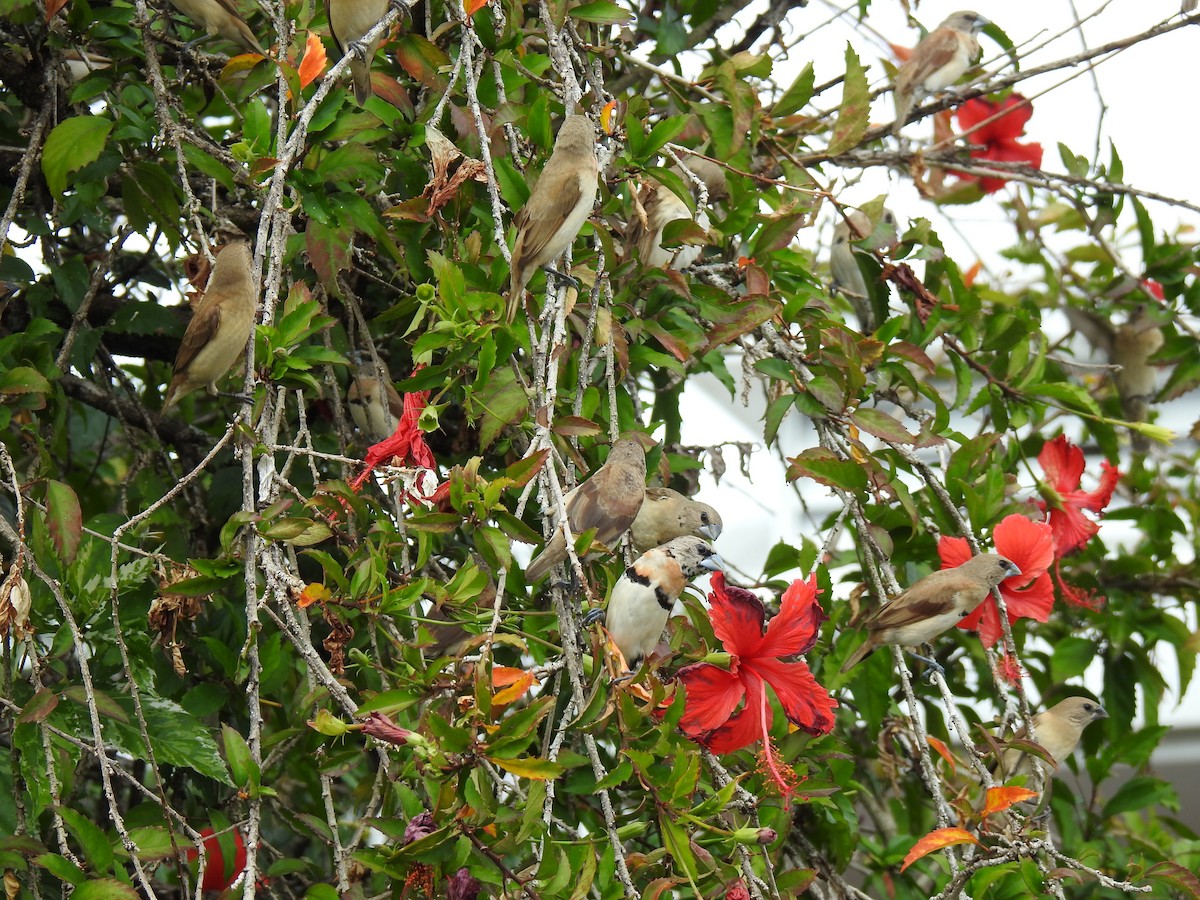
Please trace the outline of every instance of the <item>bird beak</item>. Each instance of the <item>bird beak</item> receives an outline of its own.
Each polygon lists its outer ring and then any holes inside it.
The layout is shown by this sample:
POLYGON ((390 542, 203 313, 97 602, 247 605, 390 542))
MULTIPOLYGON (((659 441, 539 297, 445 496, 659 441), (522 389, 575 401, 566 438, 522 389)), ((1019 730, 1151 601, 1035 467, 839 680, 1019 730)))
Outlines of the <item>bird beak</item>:
POLYGON ((1011 570, 1011 574, 1007 577, 1011 577, 1022 574, 1022 572, 1018 566, 1014 563, 1010 562, 1011 570))
POLYGON ((714 522, 703 525, 698 528, 700 534, 709 540, 715 540, 720 536, 722 529, 722 525, 714 522))
POLYGON ((1110 717, 1106 710, 1102 707, 1098 706, 1095 715, 1095 719, 1102 719, 1110 717))
POLYGON ((700 564, 704 568, 714 571, 721 571, 724 567, 724 562, 718 554, 714 553, 712 555, 703 559, 700 564))

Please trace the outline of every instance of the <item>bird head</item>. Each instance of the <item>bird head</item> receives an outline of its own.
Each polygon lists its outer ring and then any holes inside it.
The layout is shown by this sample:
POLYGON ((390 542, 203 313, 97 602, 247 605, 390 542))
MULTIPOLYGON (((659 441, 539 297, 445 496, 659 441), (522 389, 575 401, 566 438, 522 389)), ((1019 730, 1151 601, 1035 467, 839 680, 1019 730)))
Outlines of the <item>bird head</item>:
POLYGON ((1101 719, 1108 718, 1108 713, 1099 703, 1087 697, 1075 696, 1061 701, 1050 711, 1082 730, 1092 722, 1101 719))
POLYGON ((662 545, 661 549, 676 560, 687 577, 691 578, 699 574, 704 570, 715 571, 724 569, 723 560, 706 541, 694 537, 681 537, 662 545))
POLYGON ((943 21, 942 26, 973 35, 977 34, 991 22, 977 12, 967 10, 953 13, 943 21))

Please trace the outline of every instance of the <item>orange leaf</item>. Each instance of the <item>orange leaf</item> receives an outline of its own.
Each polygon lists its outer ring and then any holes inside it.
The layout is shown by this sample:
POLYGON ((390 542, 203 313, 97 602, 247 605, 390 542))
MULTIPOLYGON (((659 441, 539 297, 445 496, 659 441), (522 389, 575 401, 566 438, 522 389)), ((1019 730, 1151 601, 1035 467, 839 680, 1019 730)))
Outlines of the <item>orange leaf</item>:
POLYGON ((907 62, 913 52, 913 48, 911 48, 889 42, 889 46, 893 53, 901 63, 907 62))
POLYGON ((46 20, 49 21, 67 4, 68 0, 47 0, 46 5, 46 20))
POLYGON ((502 690, 497 691, 492 698, 492 705, 501 706, 511 703, 523 696, 536 681, 532 674, 519 669, 498 666, 493 668, 492 676, 493 686, 504 686, 502 690))
POLYGON ((950 765, 952 772, 956 772, 956 767, 954 759, 944 742, 932 736, 927 736, 926 739, 929 745, 950 765))
POLYGON ((969 269, 962 273, 962 280, 965 286, 969 288, 973 286, 974 281, 981 270, 981 261, 977 260, 969 269))
POLYGON ((298 607, 302 609, 307 607, 317 602, 324 602, 330 600, 332 596, 331 592, 322 584, 316 583, 308 583, 301 593, 297 603, 298 607))
POLYGON ((307 35, 304 55, 298 71, 301 88, 305 88, 319 75, 324 71, 327 65, 327 58, 324 47, 315 32, 310 31, 307 35))
POLYGON ((489 0, 468 0, 465 9, 468 20, 478 11, 488 4, 489 0))
POLYGON ((916 843, 904 859, 901 872, 914 862, 930 853, 956 844, 969 843, 980 845, 978 840, 966 830, 956 827, 948 827, 933 831, 922 838, 916 843))
POLYGON ((615 119, 615 114, 617 107, 617 102, 614 100, 605 104, 601 111, 600 118, 600 124, 602 129, 605 133, 610 135, 614 134, 617 126, 615 119))
POLYGON ((986 796, 986 804, 982 814, 984 817, 1007 809, 1017 803, 1038 797, 1038 792, 1021 787, 1005 787, 988 788, 986 796))

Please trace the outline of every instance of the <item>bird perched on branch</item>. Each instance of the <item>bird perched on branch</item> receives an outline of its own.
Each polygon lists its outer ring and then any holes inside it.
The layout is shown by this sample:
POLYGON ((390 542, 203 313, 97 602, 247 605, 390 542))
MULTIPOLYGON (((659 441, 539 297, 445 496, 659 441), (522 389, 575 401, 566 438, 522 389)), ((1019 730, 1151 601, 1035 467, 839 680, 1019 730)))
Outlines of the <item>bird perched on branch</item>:
POLYGON ((213 397, 217 394, 216 382, 226 375, 245 350, 254 325, 259 289, 252 277, 252 251, 244 235, 239 235, 219 249, 202 297, 194 305, 194 313, 186 329, 174 363, 173 373, 162 409, 164 413, 185 396, 204 386, 213 397))
MULTIPOLYGON (((1146 422, 1156 395, 1157 372, 1148 360, 1165 343, 1160 324, 1151 313, 1148 304, 1139 304, 1123 325, 1114 326, 1109 319, 1092 311, 1065 305, 1064 311, 1073 328, 1085 337, 1090 344, 1103 352, 1115 369, 1111 379, 1119 396, 1123 415, 1127 421, 1138 423, 1146 422)), ((1149 449, 1150 441, 1138 432, 1131 430, 1131 442, 1134 449, 1143 453, 1149 449)))
POLYGON ((859 264, 859 256, 869 252, 856 244, 878 234, 878 247, 872 248, 881 250, 895 243, 897 234, 897 219, 891 210, 884 208, 878 222, 873 222, 862 210, 853 210, 835 224, 833 241, 830 254, 831 288, 847 297, 855 311, 863 335, 872 335, 881 323, 882 314, 876 310, 859 264))
POLYGON ((186 16, 205 29, 208 35, 219 35, 251 52, 266 56, 266 52, 250 28, 245 19, 230 0, 169 0, 175 7, 186 16))
POLYGON ((525 288, 537 270, 552 263, 571 245, 593 209, 597 197, 599 168, 597 159, 595 129, 585 115, 571 115, 566 118, 558 133, 552 154, 545 165, 526 203, 513 219, 517 234, 511 256, 510 288, 507 300, 506 322, 513 322, 522 301, 525 288))
MULTIPOLYGON (((874 613, 863 624, 869 635, 840 668, 844 674, 880 647, 890 645, 906 647, 927 643, 954 625, 977 608, 986 599, 993 588, 1009 577, 1021 574, 1020 569, 1011 561, 995 554, 985 553, 974 557, 959 566, 934 572, 919 580, 874 613)), ((935 669, 940 669, 936 661, 909 653, 935 669)))
POLYGON ((643 503, 631 527, 630 532, 635 549, 641 553, 679 537, 690 536, 713 540, 718 538, 723 528, 721 516, 712 506, 692 499, 670 488, 656 487, 646 489, 643 503))
POLYGON ((354 54, 349 66, 352 76, 355 97, 359 106, 363 106, 371 96, 371 62, 385 35, 381 34, 367 46, 358 46, 357 42, 380 21, 388 11, 389 0, 324 0, 332 38, 340 51, 345 56, 348 52, 354 54))
POLYGON ((1005 752, 995 774, 999 780, 1008 780, 1019 775, 1031 775, 1034 761, 1038 764, 1043 776, 1048 777, 1074 752, 1085 728, 1093 722, 1109 716, 1100 704, 1088 697, 1072 696, 1032 717, 1033 734, 1029 735, 1025 727, 1018 730, 1010 740, 1031 740, 1044 748, 1054 760, 1052 764, 1016 747, 1005 752))
POLYGON ((949 16, 920 42, 896 75, 894 93, 896 112, 893 134, 898 136, 906 123, 916 101, 925 95, 937 92, 951 86, 964 74, 981 51, 976 35, 990 22, 974 11, 959 11, 949 16))
MULTIPOLYGON (((643 503, 646 477, 645 451, 640 443, 631 439, 621 439, 614 444, 605 463, 588 479, 567 494, 564 502, 572 536, 577 537, 587 530, 595 529, 595 540, 612 549, 633 523, 643 503)), ((525 569, 526 580, 532 583, 544 577, 552 567, 568 557, 565 535, 560 524, 544 549, 525 569)))
POLYGON ((352 419, 359 430, 373 442, 381 441, 391 436, 395 431, 403 412, 403 401, 393 385, 386 366, 380 361, 383 378, 372 359, 359 355, 354 374, 347 392, 347 401, 352 419))
MULTIPOLYGON (((700 205, 698 185, 679 165, 670 170, 681 179, 697 204, 695 213, 670 187, 652 178, 646 179, 638 194, 638 203, 645 218, 636 209, 626 229, 626 255, 630 257, 635 246, 643 266, 682 270, 693 264, 700 256, 701 248, 691 245, 672 250, 662 247, 664 229, 670 222, 682 219, 693 220, 703 229, 707 231, 709 224, 707 209, 700 205)), ((685 167, 704 184, 708 203, 716 202, 728 196, 728 188, 724 168, 704 158, 689 156, 682 161, 685 167)))
POLYGON ((605 613, 597 610, 585 617, 585 625, 603 620, 609 636, 621 654, 627 666, 626 671, 633 671, 640 661, 652 653, 665 629, 671 610, 689 581, 705 571, 718 571, 724 565, 719 555, 703 540, 693 537, 681 537, 645 552, 628 567, 614 586, 605 613))

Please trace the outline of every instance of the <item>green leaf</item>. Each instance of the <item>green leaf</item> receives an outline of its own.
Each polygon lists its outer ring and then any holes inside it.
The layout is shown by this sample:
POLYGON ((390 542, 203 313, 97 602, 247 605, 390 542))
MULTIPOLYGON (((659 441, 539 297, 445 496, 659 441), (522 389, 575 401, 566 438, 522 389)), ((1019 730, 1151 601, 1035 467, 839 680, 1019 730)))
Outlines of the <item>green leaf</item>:
POLYGON ((43 375, 33 368, 26 366, 17 366, 0 374, 0 395, 17 395, 35 393, 45 394, 51 392, 51 384, 43 375))
POLYGON ((83 168, 99 158, 114 123, 108 119, 90 115, 82 115, 69 118, 59 123, 50 133, 46 139, 42 155, 42 169, 48 186, 56 196, 62 197, 66 190, 68 174, 83 168))
POLYGON ((520 777, 536 780, 548 780, 560 777, 565 771, 565 767, 560 763, 546 759, 530 757, 518 759, 508 759, 488 756, 488 759, 497 766, 520 777))
POLYGON ((1158 804, 1176 811, 1179 807, 1178 799, 1174 787, 1168 782, 1148 776, 1136 776, 1120 787, 1103 808, 1103 818, 1109 818, 1122 813, 1140 810, 1148 810, 1158 804))
POLYGON ((824 448, 812 448, 794 457, 788 458, 789 466, 786 477, 789 481, 804 476, 830 486, 854 492, 866 490, 867 478, 865 469, 860 465, 852 461, 839 459, 830 451, 824 448))
POLYGON ((47 480, 47 525, 56 549, 63 562, 69 565, 75 558, 82 536, 82 513, 78 498, 72 488, 58 481, 47 480))
POLYGON ((635 17, 632 12, 606 0, 593 0, 570 9, 567 14, 572 18, 601 25, 617 25, 631 20, 635 17))
POLYGON ((771 111, 772 117, 781 117, 790 115, 796 112, 809 102, 811 98, 815 81, 815 72, 810 61, 775 104, 771 111))
POLYGON ((252 755, 248 744, 239 732, 227 725, 222 724, 222 733, 226 759, 235 785, 243 789, 257 787, 259 780, 259 768, 252 755))
POLYGON ((79 886, 70 894, 74 900, 138 900, 140 894, 128 883, 106 878, 106 879, 91 880, 79 886))
POLYGON ((65 825, 79 844, 85 859, 93 871, 103 874, 109 872, 113 866, 114 858, 111 844, 102 829, 85 816, 69 808, 63 807, 58 810, 65 825))
POLYGON ((496 440, 506 426, 518 422, 525 416, 528 406, 528 397, 523 387, 518 383, 512 369, 507 367, 495 371, 486 388, 476 394, 475 401, 482 409, 482 420, 480 424, 480 446, 485 449, 496 440))
POLYGON ((856 146, 865 134, 869 123, 870 102, 869 89, 866 72, 853 48, 848 44, 845 55, 846 72, 843 84, 843 98, 838 117, 827 152, 831 156, 835 156, 856 146))

